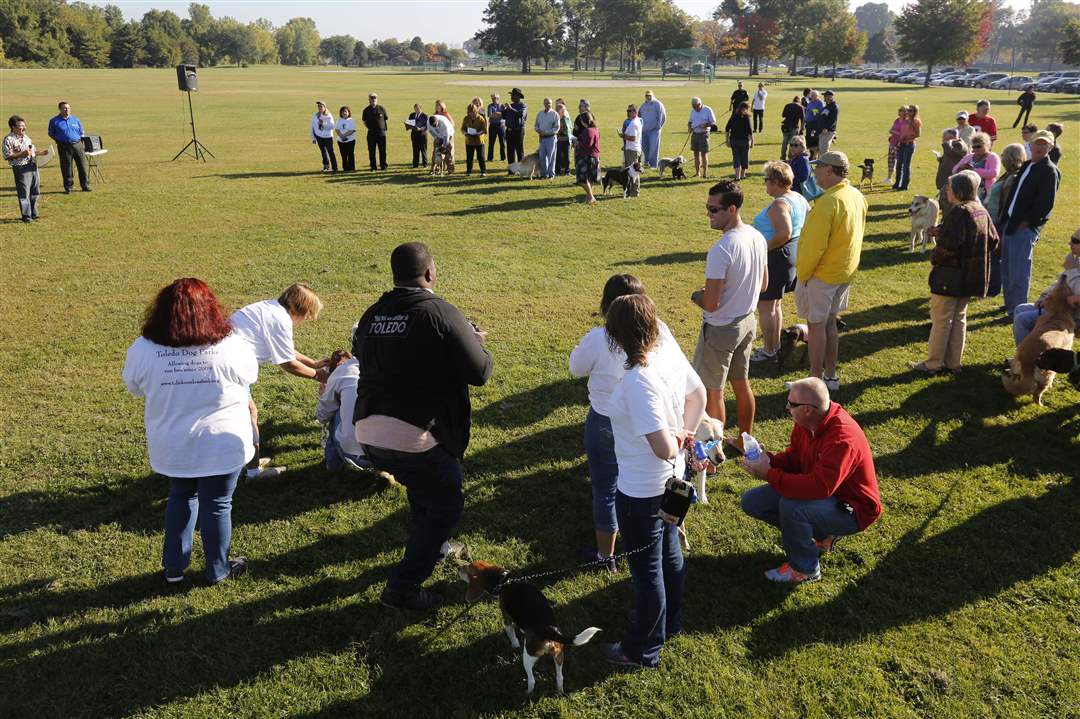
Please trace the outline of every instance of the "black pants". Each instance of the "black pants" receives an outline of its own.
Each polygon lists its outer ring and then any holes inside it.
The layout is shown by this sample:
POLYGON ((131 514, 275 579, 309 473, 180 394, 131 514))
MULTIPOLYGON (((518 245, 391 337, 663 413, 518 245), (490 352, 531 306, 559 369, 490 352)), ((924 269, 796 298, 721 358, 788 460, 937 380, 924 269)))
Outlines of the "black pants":
POLYGON ((763 123, 764 109, 760 110, 752 110, 753 124, 754 133, 763 131, 763 123))
POLYGON ((1020 110, 1012 127, 1015 128, 1021 124, 1021 118, 1023 118, 1023 125, 1029 124, 1030 113, 1032 108, 1031 106, 1025 107, 1021 106, 1020 110))
POLYGON ((386 138, 384 134, 377 134, 370 132, 367 135, 367 142, 370 170, 383 169, 387 169, 386 152, 386 138), (379 161, 378 167, 376 164, 376 148, 378 149, 379 161))
POLYGON ((501 121, 497 125, 489 126, 489 141, 487 153, 487 161, 492 161, 493 159, 496 140, 498 140, 500 160, 506 160, 506 133, 505 126, 501 121))
POLYGON ((63 182, 64 190, 70 190, 74 184, 71 165, 74 158, 77 168, 80 185, 84 190, 89 188, 88 165, 82 141, 70 143, 58 143, 59 161, 63 182))
POLYGON ((523 139, 524 131, 521 129, 506 129, 507 155, 507 162, 510 164, 522 160, 524 156, 523 145, 523 139))
POLYGON ((570 171, 570 144, 569 139, 557 138, 556 145, 555 175, 568 175, 570 171))
POLYGON ((349 142, 339 142, 338 146, 342 161, 342 171, 355 171, 355 158, 354 154, 356 141, 349 142))
POLYGON ((330 137, 320 137, 316 136, 316 142, 320 150, 324 170, 331 169, 336 172, 337 170, 337 161, 334 149, 334 140, 330 137))
POLYGON ((428 145, 426 132, 410 132, 412 148, 412 165, 414 168, 423 166, 427 168, 428 162, 427 147, 428 145))
POLYGON ((484 143, 476 145, 466 145, 466 169, 467 173, 471 173, 473 166, 473 161, 474 155, 479 165, 481 174, 486 172, 486 166, 484 156, 484 143))

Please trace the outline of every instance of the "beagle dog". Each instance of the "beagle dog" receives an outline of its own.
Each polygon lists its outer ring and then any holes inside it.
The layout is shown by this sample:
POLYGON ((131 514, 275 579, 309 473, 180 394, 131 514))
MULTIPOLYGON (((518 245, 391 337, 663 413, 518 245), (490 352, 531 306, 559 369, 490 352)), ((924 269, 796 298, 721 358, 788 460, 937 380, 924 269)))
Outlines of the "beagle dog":
POLYGON ((555 664, 557 693, 563 694, 563 668, 566 647, 585 645, 601 629, 591 626, 570 639, 556 626, 553 610, 547 598, 533 585, 526 582, 505 582, 509 572, 503 568, 481 561, 474 561, 459 568, 459 577, 468 584, 465 601, 477 602, 487 593, 498 597, 506 633, 514 650, 522 647, 519 635, 524 638, 522 661, 527 677, 527 693, 531 695, 535 686, 533 666, 543 655, 552 654, 555 664))

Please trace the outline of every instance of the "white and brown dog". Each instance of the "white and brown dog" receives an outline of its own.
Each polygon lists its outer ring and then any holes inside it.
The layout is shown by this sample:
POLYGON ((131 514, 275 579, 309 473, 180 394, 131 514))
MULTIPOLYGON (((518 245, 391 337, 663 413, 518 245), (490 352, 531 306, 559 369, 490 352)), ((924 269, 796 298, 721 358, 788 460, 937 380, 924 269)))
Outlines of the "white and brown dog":
POLYGON ((521 158, 518 162, 512 163, 508 166, 508 171, 525 179, 532 179, 540 176, 540 166, 538 153, 532 153, 521 158))
POLYGON ((934 245, 929 236, 929 230, 936 225, 939 213, 939 205, 937 200, 921 195, 914 195, 909 210, 909 214, 911 222, 910 252, 915 252, 916 242, 921 242, 921 249, 925 251, 934 245))
POLYGON ((459 577, 468 584, 465 601, 477 602, 486 594, 497 594, 506 632, 514 650, 523 647, 519 637, 524 639, 522 661, 527 677, 527 693, 531 694, 535 686, 533 666, 543 655, 552 654, 555 664, 557 693, 564 694, 563 669, 566 647, 585 645, 601 629, 591 626, 572 638, 566 637, 557 626, 551 604, 538 588, 526 582, 507 582, 508 570, 482 561, 474 561, 459 568, 459 577))

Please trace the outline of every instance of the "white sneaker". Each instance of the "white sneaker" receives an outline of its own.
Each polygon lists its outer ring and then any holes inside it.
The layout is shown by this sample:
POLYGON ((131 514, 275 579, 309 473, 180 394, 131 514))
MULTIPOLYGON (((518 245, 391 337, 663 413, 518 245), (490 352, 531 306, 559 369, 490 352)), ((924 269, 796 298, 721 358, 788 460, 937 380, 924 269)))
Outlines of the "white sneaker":
MULTIPOLYGON (((283 466, 260 466, 260 469, 248 469, 246 472, 246 477, 248 480, 257 479, 267 479, 279 476, 284 474, 287 468, 283 466)), ((259 464, 262 465, 261 459, 259 464)))
POLYGON ((838 377, 829 378, 827 377, 822 379, 830 393, 839 391, 840 387, 840 382, 838 377))
POLYGON ((455 540, 447 540, 442 545, 440 549, 440 559, 458 559, 464 557, 465 547, 463 543, 455 540))
POLYGON ((756 348, 749 359, 750 363, 758 363, 766 361, 775 360, 777 352, 768 353, 762 348, 756 348))

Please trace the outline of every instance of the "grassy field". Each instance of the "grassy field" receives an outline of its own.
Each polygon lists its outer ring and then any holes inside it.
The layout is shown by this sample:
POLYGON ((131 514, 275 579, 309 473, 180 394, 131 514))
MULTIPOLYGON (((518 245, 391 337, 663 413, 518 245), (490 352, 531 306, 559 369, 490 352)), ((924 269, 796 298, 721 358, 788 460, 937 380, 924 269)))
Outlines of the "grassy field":
MULTIPOLYGON (((740 515, 737 496, 756 482, 730 464, 710 484, 711 503, 691 511, 685 633, 667 645, 659 672, 611 671, 593 644, 574 651, 567 669, 568 696, 556 697, 550 662, 541 663, 535 700, 526 700, 520 659, 511 654, 494 605, 486 604, 440 633, 459 612, 464 589, 444 566, 434 576, 452 602, 428 618, 410 618, 379 607, 376 597, 407 536, 405 496, 323 470, 313 387, 269 367, 255 387, 268 453, 290 470, 279 479, 241 485, 236 494, 234 552, 252 560, 250 576, 216 587, 164 595, 159 575, 165 484, 147 465, 141 401, 127 395, 119 378, 123 357, 152 294, 178 276, 207 279, 230 308, 276 295, 292 281, 310 281, 327 304, 321 319, 298 329, 297 348, 316 356, 346 345, 350 326, 388 284, 388 252, 403 240, 427 240, 437 257, 441 291, 488 331, 496 368, 490 384, 474 392, 474 438, 466 459, 467 509, 459 531, 473 555, 522 572, 569 566, 591 539, 589 490, 581 434, 587 403, 584 384, 567 378, 567 355, 594 323, 601 287, 614 271, 640 275, 687 354, 692 351, 700 316, 687 298, 702 282, 705 252, 714 239, 702 209, 707 182, 646 179, 639 200, 605 199, 590 208, 570 182, 507 179, 499 162, 489 177, 431 179, 411 169, 403 120, 413 103, 445 99, 456 118, 472 96, 507 91, 523 78, 280 68, 202 69, 195 110, 201 138, 216 160, 168 162, 187 140, 187 107, 171 70, 0 71, 0 115, 22 114, 39 146, 61 97, 107 145, 106 183, 65 198, 56 165, 43 169, 42 220, 24 228, 8 178, 0 195, 0 438, 0 717, 429 717, 1080 717, 1080 597, 1079 394, 1059 382, 1041 407, 1005 395, 994 371, 1012 349, 1010 328, 991 323, 999 299, 972 304, 963 375, 927 378, 907 370, 905 361, 924 357, 928 328, 927 261, 906 252, 909 193, 869 192, 870 221, 841 346, 841 401, 861 422, 874 449, 886 513, 879 522, 823 561, 824 581, 792 591, 768 585, 760 573, 781 560, 778 533, 740 515), (307 128, 314 99, 360 108, 374 89, 391 115, 390 172, 324 176, 307 128)), ((839 81, 833 84, 843 111, 838 146, 854 159, 882 157, 897 103, 920 104, 928 138, 915 153, 913 192, 932 190, 938 131, 983 94, 999 105, 1000 145, 1014 140, 1012 93, 839 81)), ((1053 278, 1079 220, 1080 100, 1046 96, 1035 107, 1033 122, 1066 122, 1062 186, 1054 216, 1036 250, 1033 295, 1053 278)), ((626 574, 565 576, 544 585, 565 630, 601 626, 600 642, 619 639, 632 593, 626 574)), ((590 99, 599 117, 606 165, 618 158, 614 129, 645 88, 538 75, 524 88, 531 109, 546 95, 590 99)), ((766 133, 752 153, 746 217, 765 203, 759 163, 779 153, 778 110, 807 79, 771 84, 766 133)), ((760 436, 768 446, 782 446, 790 430, 782 382, 801 372, 755 375, 760 436)), ((677 129, 695 93, 721 112, 734 82, 728 77, 711 85, 656 83, 677 129)), ((713 177, 730 175, 730 155, 714 151, 713 177)), ((686 136, 665 133, 662 154, 676 154, 686 136)))

